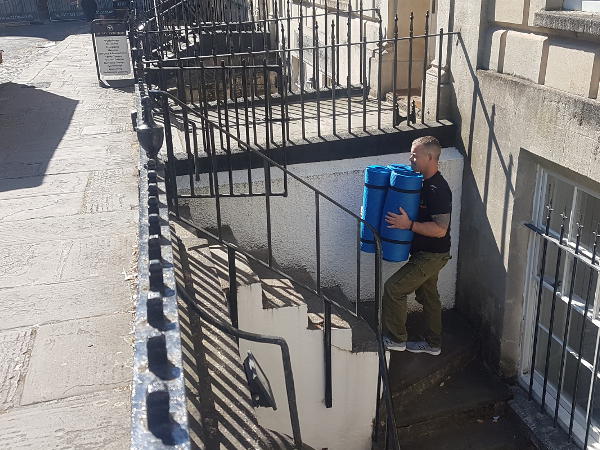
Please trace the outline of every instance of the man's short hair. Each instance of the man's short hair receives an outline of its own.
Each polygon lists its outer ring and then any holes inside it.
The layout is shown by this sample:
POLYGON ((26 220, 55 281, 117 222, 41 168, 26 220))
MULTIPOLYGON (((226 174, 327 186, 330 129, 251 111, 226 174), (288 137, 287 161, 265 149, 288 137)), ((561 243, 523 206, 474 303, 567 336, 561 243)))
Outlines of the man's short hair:
POLYGON ((430 136, 426 136, 415 139, 412 144, 413 147, 423 146, 427 150, 428 154, 432 156, 435 160, 439 160, 441 152, 441 146, 437 138, 430 136))

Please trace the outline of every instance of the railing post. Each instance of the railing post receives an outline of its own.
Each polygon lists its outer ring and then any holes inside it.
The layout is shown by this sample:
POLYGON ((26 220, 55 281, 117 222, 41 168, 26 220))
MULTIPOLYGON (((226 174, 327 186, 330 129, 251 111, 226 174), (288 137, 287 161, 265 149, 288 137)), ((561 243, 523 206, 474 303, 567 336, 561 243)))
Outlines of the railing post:
MULTIPOLYGON (((579 380, 579 372, 582 360, 583 342, 584 341, 586 320, 584 320, 582 324, 579 340, 578 351, 578 359, 575 374, 575 383, 572 396, 572 401, 569 428, 569 439, 571 439, 573 427, 579 380)), ((590 304, 593 286, 593 276, 594 268, 592 267, 590 270, 584 308, 584 314, 586 314, 590 304)), ((595 264, 598 246, 598 230, 593 233, 594 238, 591 261, 592 266, 596 265, 595 264)), ((594 374, 596 370, 595 362, 593 366, 594 374)))
POLYGON ((237 280, 236 257, 235 247, 227 246, 228 262, 228 268, 229 290, 228 300, 230 316, 233 327, 238 328, 238 315, 237 292, 237 280))
MULTIPOLYGON (((558 290, 562 283, 559 279, 561 266, 562 254, 561 248, 557 246, 557 257, 554 278, 554 286, 552 295, 552 299, 550 315, 550 321, 548 329, 548 335, 544 371, 544 376, 541 403, 541 411, 544 412, 545 402, 545 398, 547 391, 547 386, 549 371, 551 350, 552 346, 556 303, 556 298, 558 290)), ((560 231, 559 244, 562 244, 565 232, 565 222, 567 218, 566 214, 564 212, 561 216, 561 227, 560 231)))
MULTIPOLYGON (((537 346, 539 327, 539 320, 541 311, 541 307, 543 288, 543 279, 545 271, 546 257, 547 254, 548 240, 544 239, 543 242, 542 256, 540 272, 540 278, 538 288, 538 294, 534 329, 532 353, 528 397, 531 401, 533 397, 533 389, 536 357, 537 353, 537 346)), ((545 235, 548 236, 552 211, 552 201, 546 208, 547 210, 545 225, 545 235)))
POLYGON ((331 351, 332 353, 331 344, 331 302, 324 300, 324 344, 325 366, 325 404, 326 408, 332 408, 332 358, 331 351))

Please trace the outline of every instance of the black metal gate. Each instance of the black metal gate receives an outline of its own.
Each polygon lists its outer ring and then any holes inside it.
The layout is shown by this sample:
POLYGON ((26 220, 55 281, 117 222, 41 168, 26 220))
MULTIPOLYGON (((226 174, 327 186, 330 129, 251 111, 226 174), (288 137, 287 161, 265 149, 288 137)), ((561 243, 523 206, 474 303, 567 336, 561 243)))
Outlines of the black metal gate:
POLYGON ((0 0, 0 23, 15 22, 32 22, 40 19, 40 15, 38 11, 36 0, 0 0))

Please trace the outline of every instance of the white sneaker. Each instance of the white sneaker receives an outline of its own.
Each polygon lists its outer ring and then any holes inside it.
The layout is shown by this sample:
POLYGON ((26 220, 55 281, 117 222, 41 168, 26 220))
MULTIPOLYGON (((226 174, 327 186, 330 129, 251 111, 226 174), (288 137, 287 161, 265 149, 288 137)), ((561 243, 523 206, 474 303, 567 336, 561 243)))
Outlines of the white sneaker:
POLYGON ((419 341, 415 342, 410 340, 406 345, 406 349, 410 352, 417 353, 427 353, 436 356, 441 353, 441 347, 433 347, 429 345, 426 341, 419 341))
POLYGON ((384 336, 383 339, 383 343, 386 349, 392 351, 405 351, 407 347, 406 342, 397 342, 386 336, 384 336))

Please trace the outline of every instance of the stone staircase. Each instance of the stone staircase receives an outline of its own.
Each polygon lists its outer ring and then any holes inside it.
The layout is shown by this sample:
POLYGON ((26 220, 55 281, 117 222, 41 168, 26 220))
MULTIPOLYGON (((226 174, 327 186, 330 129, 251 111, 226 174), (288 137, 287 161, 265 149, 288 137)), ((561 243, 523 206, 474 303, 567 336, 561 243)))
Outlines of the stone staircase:
MULTIPOLYGON (((469 324, 454 310, 444 312, 443 320, 444 324, 443 349, 441 356, 392 352, 390 360, 390 382, 394 400, 396 423, 402 450, 460 450, 464 449, 483 450, 527 450, 536 448, 522 430, 520 422, 508 404, 513 396, 508 386, 483 367, 478 356, 479 346, 469 324)), ((416 337, 422 333, 419 314, 410 314, 407 325, 410 333, 416 337)))
MULTIPOLYGON (((375 334, 365 320, 358 319, 343 309, 332 308, 332 408, 325 408, 324 350, 324 300, 299 285, 315 286, 311 275, 304 268, 283 268, 274 261, 273 268, 285 272, 289 278, 238 253, 236 259, 239 326, 243 330, 280 336, 286 340, 290 348, 303 440, 315 448, 342 449, 365 449, 371 446, 372 423, 375 413, 378 364, 375 334)), ((260 423, 282 433, 291 434, 281 365, 278 350, 259 344, 240 341, 240 354, 250 351, 258 360, 269 377, 279 408, 275 411, 263 408, 256 411, 260 423)), ((215 244, 210 247, 223 292, 229 292, 227 251, 223 246, 215 244)), ((349 308, 354 306, 346 299, 339 288, 334 287, 325 290, 337 303, 349 308)), ((267 260, 267 249, 256 249, 248 253, 263 261, 267 260)), ((225 226, 222 230, 224 240, 235 243, 235 238, 225 226)))
MULTIPOLYGON (((375 335, 368 325, 345 311, 332 311, 332 342, 333 406, 327 409, 324 402, 324 311, 322 299, 304 289, 297 283, 237 253, 236 261, 239 328, 246 331, 284 337, 290 348, 303 441, 316 448, 342 449, 369 449, 375 411, 378 361, 375 335)), ((239 340, 239 345, 234 338, 201 321, 185 302, 181 302, 181 324, 190 421, 196 445, 204 449, 230 442, 234 448, 291 448, 291 430, 279 347, 239 340), (241 362, 249 350, 254 355, 267 375, 275 396, 277 409, 253 408, 241 362)), ((230 323, 227 297, 229 289, 227 249, 218 243, 199 238, 183 225, 173 224, 178 281, 206 311, 211 311, 217 319, 230 323)), ((309 273, 301 268, 286 272, 296 281, 310 286, 313 282, 309 273)), ((328 291, 339 302, 344 301, 340 289, 332 288, 328 291)), ((251 255, 261 259, 266 257, 266 250, 256 250, 251 255)), ((236 242, 228 229, 223 232, 227 241, 236 242)))
MULTIPOLYGON (((200 449, 239 448, 249 449, 294 448, 292 439, 287 435, 273 431, 259 424, 247 384, 236 339, 202 320, 179 295, 179 316, 182 342, 189 424, 192 447, 200 449)), ((208 241, 197 237, 192 231, 171 220, 171 231, 174 243, 173 250, 178 289, 184 288, 202 310, 212 314, 214 318, 231 325, 227 302, 211 254, 208 241)))

